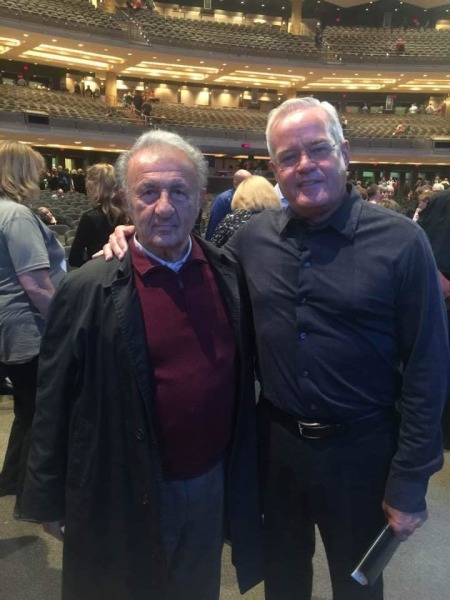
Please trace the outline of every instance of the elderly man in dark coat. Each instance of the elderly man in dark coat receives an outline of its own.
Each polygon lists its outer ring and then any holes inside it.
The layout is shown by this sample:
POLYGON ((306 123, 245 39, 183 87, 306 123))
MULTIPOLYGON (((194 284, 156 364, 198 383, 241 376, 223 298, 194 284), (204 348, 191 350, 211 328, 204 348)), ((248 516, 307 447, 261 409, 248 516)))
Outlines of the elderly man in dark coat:
POLYGON ((52 305, 42 346, 36 416, 33 429, 26 487, 21 506, 23 515, 42 521, 47 532, 64 541, 63 600, 219 600, 221 552, 226 527, 242 592, 260 581, 260 531, 251 332, 242 277, 235 262, 191 233, 206 183, 207 167, 200 152, 176 135, 158 130, 142 135, 131 150, 119 159, 117 170, 129 211, 137 231, 124 262, 92 261, 66 278, 52 305))

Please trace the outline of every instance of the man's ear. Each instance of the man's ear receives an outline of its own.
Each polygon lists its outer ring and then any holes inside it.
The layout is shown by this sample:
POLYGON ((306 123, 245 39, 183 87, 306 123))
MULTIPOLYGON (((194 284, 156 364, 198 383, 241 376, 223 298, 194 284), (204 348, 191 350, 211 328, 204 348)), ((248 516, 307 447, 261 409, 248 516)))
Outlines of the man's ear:
POLYGON ((275 180, 279 183, 278 180, 278 172, 276 163, 271 160, 269 162, 269 169, 273 172, 275 180))
POLYGON ((350 151, 349 144, 348 140, 344 140, 344 141, 341 146, 341 150, 344 160, 346 168, 348 168, 350 161, 350 151))

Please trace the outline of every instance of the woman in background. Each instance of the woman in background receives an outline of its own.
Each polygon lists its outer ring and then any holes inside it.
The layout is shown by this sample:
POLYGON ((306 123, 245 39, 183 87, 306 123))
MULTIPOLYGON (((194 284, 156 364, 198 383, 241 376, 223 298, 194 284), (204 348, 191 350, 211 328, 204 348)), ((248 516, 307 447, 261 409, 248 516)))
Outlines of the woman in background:
POLYGON ((39 198, 39 184, 41 172, 45 166, 43 157, 28 146, 19 142, 5 141, 0 144, 0 364, 13 385, 14 418, 0 478, 0 495, 17 494, 17 500, 14 512, 15 517, 20 518, 20 498, 25 474, 31 424, 35 410, 36 379, 39 348, 49 305, 56 287, 64 275, 64 250, 57 238, 26 205, 39 198))
POLYGON ((97 205, 82 215, 72 244, 69 256, 69 264, 74 267, 79 267, 92 258, 92 255, 101 250, 116 226, 129 223, 119 195, 113 165, 100 163, 89 168, 86 174, 86 189, 88 198, 97 205))
POLYGON ((241 225, 247 221, 255 214, 269 208, 281 208, 281 201, 273 187, 263 176, 253 175, 240 183, 235 192, 232 199, 231 206, 233 212, 226 215, 222 220, 216 229, 214 234, 211 239, 211 243, 219 247, 223 246, 238 229, 241 225))

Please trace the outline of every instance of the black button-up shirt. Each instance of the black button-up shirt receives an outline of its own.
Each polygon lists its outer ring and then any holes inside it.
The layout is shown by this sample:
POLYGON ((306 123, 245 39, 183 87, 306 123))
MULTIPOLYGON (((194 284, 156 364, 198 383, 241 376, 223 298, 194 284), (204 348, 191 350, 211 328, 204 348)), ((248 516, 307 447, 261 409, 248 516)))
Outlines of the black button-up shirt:
POLYGON ((407 494, 423 496, 428 477, 441 466, 440 415, 448 387, 449 356, 443 300, 434 260, 426 236, 415 223, 396 213, 361 200, 355 189, 350 186, 342 204, 325 223, 316 228, 300 220, 290 208, 285 211, 266 210, 255 216, 234 235, 226 246, 238 259, 246 273, 253 308, 264 396, 275 406, 296 417, 334 423, 347 422, 391 408, 398 400, 402 414, 400 444, 391 472, 399 479, 410 478, 412 483, 401 491, 396 486, 392 505, 408 511, 407 494))

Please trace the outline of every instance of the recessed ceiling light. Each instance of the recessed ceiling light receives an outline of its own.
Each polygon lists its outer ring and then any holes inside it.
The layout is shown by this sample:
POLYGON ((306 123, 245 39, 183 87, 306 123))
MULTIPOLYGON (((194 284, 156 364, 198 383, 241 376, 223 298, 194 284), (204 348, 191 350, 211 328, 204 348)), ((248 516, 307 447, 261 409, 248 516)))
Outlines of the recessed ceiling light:
POLYGON ((79 45, 78 43, 78 47, 83 47, 84 45, 80 43, 79 45))
POLYGON ((82 141, 74 141, 74 144, 79 145, 83 143, 82 141))
POLYGON ((59 40, 55 39, 52 39, 52 42, 56 42, 59 40))
POLYGON ((128 56, 132 56, 132 53, 127 53, 128 56))
POLYGON ((23 36, 24 37, 29 37, 29 34, 24 33, 23 36))

